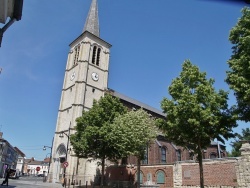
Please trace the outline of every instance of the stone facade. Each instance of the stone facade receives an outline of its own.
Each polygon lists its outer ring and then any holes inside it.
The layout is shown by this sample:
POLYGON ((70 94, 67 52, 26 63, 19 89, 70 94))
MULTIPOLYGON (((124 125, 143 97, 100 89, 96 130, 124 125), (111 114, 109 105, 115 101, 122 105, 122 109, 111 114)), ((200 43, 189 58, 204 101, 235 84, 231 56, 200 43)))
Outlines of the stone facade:
POLYGON ((62 91, 55 132, 52 153, 52 159, 50 169, 49 181, 58 182, 65 178, 70 179, 68 178, 77 175, 85 176, 87 180, 87 177, 93 177, 96 173, 96 163, 87 161, 87 159, 78 159, 74 154, 69 141, 69 135, 75 132, 74 128, 76 125, 76 118, 80 117, 83 111, 91 108, 94 100, 99 100, 104 94, 107 89, 108 83, 108 75, 110 51, 111 45, 100 38, 99 37, 99 27, 97 20, 98 12, 96 0, 92 0, 90 11, 82 34, 71 43, 68 55, 62 91), (63 164, 66 160, 68 162, 68 166, 64 168, 63 164))
POLYGON ((241 157, 239 159, 236 164, 237 176, 238 187, 245 188, 249 188, 250 186, 250 143, 249 141, 244 143, 243 142, 241 149, 240 148, 241 153, 241 157))

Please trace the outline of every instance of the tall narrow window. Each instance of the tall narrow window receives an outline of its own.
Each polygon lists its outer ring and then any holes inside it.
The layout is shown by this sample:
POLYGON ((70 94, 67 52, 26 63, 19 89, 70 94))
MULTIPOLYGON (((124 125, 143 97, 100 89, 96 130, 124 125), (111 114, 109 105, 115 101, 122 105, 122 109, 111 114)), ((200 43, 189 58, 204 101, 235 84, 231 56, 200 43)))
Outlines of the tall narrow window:
POLYGON ((100 56, 101 49, 99 48, 98 47, 97 56, 96 65, 99 66, 100 56))
POLYGON ((165 175, 164 171, 160 170, 157 172, 157 184, 164 184, 165 182, 165 175))
POLYGON ((176 151, 177 155, 177 161, 181 161, 181 150, 179 149, 176 151))
POLYGON ((93 49, 92 59, 92 63, 95 64, 96 55, 96 51, 97 47, 95 45, 93 49))
POLYGON ((161 149, 161 163, 166 163, 166 149, 167 148, 163 147, 161 149))
POLYGON ((144 161, 143 159, 142 164, 148 164, 148 146, 145 150, 144 157, 144 161))
POLYGON ((74 52, 75 50, 74 63, 73 61, 74 65, 77 63, 79 57, 80 45, 79 45, 75 48, 74 52))

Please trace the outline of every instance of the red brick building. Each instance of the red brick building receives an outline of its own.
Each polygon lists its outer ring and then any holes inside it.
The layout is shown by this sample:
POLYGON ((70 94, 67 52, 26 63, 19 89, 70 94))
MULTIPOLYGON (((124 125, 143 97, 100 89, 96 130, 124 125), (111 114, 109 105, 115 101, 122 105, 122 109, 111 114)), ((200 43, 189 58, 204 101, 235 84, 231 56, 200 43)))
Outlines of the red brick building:
MULTIPOLYGON (((145 160, 141 161, 141 169, 140 182, 143 184, 157 184, 161 188, 170 187, 174 187, 174 172, 176 169, 176 164, 181 163, 187 163, 188 165, 184 166, 183 177, 187 177, 189 178, 183 179, 183 183, 189 185, 190 181, 195 184, 197 181, 197 176, 198 178, 200 173, 196 174, 195 180, 193 174, 197 172, 198 164, 194 162, 196 158, 192 151, 176 145, 172 142, 167 139, 164 135, 158 135, 156 139, 146 148, 145 156, 145 160), (192 170, 192 176, 190 175, 191 171, 187 171, 186 168, 188 168, 191 163, 190 170, 192 170)), ((126 187, 125 183, 126 184, 132 184, 136 182, 137 164, 137 157, 131 156, 126 159, 123 159, 120 166, 111 166, 106 169, 106 179, 114 184, 121 183, 126 187)), ((166 118, 166 115, 160 111, 140 102, 125 96, 112 90, 109 90, 109 93, 119 98, 122 103, 130 109, 137 109, 142 108, 150 114, 155 118, 166 118)), ((205 150, 203 150, 203 159, 210 159, 223 158, 227 156, 226 150, 225 146, 217 143, 218 142, 211 141, 211 145, 205 150)), ((209 167, 204 166, 204 172, 214 170, 209 167)), ((215 169, 216 169, 216 166, 211 166, 215 169)), ((232 176, 236 175, 234 172, 232 176)), ((212 173, 215 175, 216 173, 212 173)), ((227 177, 223 177, 224 179, 227 177)), ((234 177, 230 179, 234 179, 234 177)), ((220 173, 219 171, 216 172, 220 173)))

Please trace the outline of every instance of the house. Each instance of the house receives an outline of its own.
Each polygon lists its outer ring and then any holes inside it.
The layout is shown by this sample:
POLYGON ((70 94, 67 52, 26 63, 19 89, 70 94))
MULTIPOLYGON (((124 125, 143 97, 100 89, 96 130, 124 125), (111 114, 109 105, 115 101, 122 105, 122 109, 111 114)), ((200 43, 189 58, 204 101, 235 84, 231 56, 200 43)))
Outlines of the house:
POLYGON ((19 148, 15 147, 13 148, 17 151, 18 155, 18 159, 16 167, 16 171, 17 169, 19 173, 22 174, 23 174, 24 166, 25 155, 19 148))
POLYGON ((4 177, 5 175, 5 170, 9 168, 15 169, 17 164, 18 157, 18 153, 12 145, 6 140, 2 137, 4 133, 0 132, 0 177, 4 177))
POLYGON ((35 160, 35 158, 33 157, 29 159, 25 159, 24 162, 24 169, 23 173, 26 175, 36 175, 34 176, 41 174, 47 175, 49 170, 50 160, 50 158, 45 158, 43 161, 35 160))

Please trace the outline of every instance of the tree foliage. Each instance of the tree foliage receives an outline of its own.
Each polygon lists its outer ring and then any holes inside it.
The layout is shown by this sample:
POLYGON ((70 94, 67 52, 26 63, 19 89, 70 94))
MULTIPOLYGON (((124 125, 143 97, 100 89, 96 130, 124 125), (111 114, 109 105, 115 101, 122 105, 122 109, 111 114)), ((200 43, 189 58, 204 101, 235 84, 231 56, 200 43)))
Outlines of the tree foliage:
POLYGON ((227 99, 228 101, 228 93, 222 90, 216 91, 213 86, 215 80, 211 79, 206 79, 206 72, 200 72, 198 67, 194 65, 188 60, 184 62, 180 76, 173 80, 169 89, 169 93, 173 99, 164 98, 161 103, 161 106, 164 112, 167 116, 166 120, 160 120, 160 128, 165 131, 166 137, 171 140, 176 144, 191 149, 195 154, 199 154, 197 158, 199 162, 200 169, 201 187, 204 186, 202 162, 202 150, 206 148, 210 145, 211 140, 216 138, 220 141, 224 143, 224 138, 227 139, 233 136, 232 128, 236 126, 235 116, 233 116, 228 108, 227 99))
MULTIPOLYGON (((104 173, 104 165, 105 159, 115 160, 116 159, 120 159, 121 157, 118 152, 109 141, 106 136, 110 131, 110 126, 113 122, 116 117, 122 114, 126 113, 127 110, 119 100, 119 99, 107 94, 98 101, 94 101, 92 108, 88 111, 84 111, 81 117, 76 119, 77 124, 75 128, 76 128, 76 132, 70 136, 70 140, 74 151, 77 156, 81 158, 90 157, 97 159, 102 159, 102 176, 104 173)), ((103 186, 103 175, 101 183, 103 186)))
POLYGON ((123 115, 116 117, 112 126, 112 130, 108 136, 111 143, 115 143, 115 150, 119 151, 121 156, 126 157, 132 155, 137 157, 137 187, 140 187, 140 161, 144 159, 145 155, 145 151, 148 146, 152 140, 156 138, 156 132, 155 121, 151 118, 149 114, 142 109, 135 111, 131 111, 123 115))
POLYGON ((240 149, 242 145, 243 144, 239 141, 243 141, 245 140, 250 141, 250 129, 248 128, 244 129, 242 129, 242 134, 236 134, 236 137, 232 145, 232 151, 230 155, 232 157, 237 157, 241 155, 240 149))
POLYGON ((237 112, 239 115, 239 119, 248 122, 250 119, 250 61, 250 8, 242 8, 242 17, 238 21, 235 27, 234 26, 230 32, 229 39, 233 45, 232 50, 232 55, 228 63, 230 69, 227 73, 226 81, 234 92, 237 102, 237 112))
POLYGON ((113 122, 114 118, 122 114, 126 113, 126 109, 123 105, 119 100, 119 99, 114 97, 110 95, 106 95, 98 101, 94 101, 92 108, 88 111, 84 111, 81 117, 76 119, 77 125, 75 134, 72 134, 70 140, 73 146, 75 154, 79 157, 88 157, 101 158, 103 157, 111 159, 116 158, 114 149, 105 138, 106 138, 106 134, 110 131, 110 126, 113 122))
POLYGON ((108 134, 109 139, 111 143, 114 143, 115 150, 119 150, 120 154, 124 157, 127 157, 131 155, 135 156, 141 160, 144 159, 145 151, 145 149, 149 143, 153 138, 156 138, 156 130, 154 121, 149 115, 149 114, 142 109, 140 109, 136 111, 131 111, 125 114, 116 117, 111 127, 113 131, 111 131, 111 134, 108 134))

